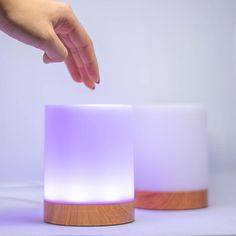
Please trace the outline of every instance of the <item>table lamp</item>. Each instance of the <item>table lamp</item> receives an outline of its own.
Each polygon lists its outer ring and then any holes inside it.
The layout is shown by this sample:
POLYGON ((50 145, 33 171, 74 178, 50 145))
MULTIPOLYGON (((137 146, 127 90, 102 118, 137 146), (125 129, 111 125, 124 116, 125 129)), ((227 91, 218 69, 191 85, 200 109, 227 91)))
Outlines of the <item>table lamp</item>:
POLYGON ((135 181, 136 197, 135 206, 138 208, 168 210, 175 210, 201 208, 207 206, 208 172, 207 137, 207 122, 206 109, 204 106, 196 104, 188 105, 153 105, 138 105, 134 107, 135 136, 134 146, 135 160, 135 181))
POLYGON ((134 221, 134 183, 133 148, 133 126, 132 107, 128 105, 101 105, 48 105, 45 109, 45 147, 44 180, 44 220, 48 223, 63 225, 86 226, 93 226, 123 224, 134 221))

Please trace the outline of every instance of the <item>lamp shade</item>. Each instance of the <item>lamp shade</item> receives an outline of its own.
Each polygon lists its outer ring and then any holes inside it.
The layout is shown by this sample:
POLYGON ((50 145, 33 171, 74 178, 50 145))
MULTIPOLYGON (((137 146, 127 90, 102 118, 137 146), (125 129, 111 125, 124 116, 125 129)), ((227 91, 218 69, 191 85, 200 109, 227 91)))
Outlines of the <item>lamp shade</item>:
POLYGON ((206 108, 201 105, 194 104, 192 105, 139 105, 134 108, 135 132, 135 171, 136 207, 151 209, 189 209, 207 207, 208 171, 207 138, 207 123, 206 108))
POLYGON ((49 223, 68 225, 109 225, 126 223, 134 220, 133 202, 134 200, 134 179, 133 156, 133 131, 132 108, 128 105, 104 105, 52 105, 46 106, 45 113, 45 148, 44 181, 44 196, 45 200, 44 217, 45 221, 49 223))

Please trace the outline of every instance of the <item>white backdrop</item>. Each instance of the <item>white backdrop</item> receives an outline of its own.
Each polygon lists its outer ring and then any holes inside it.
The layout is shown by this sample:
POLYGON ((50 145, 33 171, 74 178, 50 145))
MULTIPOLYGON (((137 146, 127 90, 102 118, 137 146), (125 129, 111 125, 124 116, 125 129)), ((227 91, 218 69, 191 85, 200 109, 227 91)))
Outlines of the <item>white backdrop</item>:
POLYGON ((35 49, 22 44, 0 32, 0 180, 0 184, 15 181, 41 181, 43 169, 43 151, 44 105, 52 103, 184 103, 203 103, 209 108, 209 143, 210 171, 226 170, 236 168, 236 147, 235 143, 236 135, 236 83, 234 74, 235 62, 234 57, 236 1, 232 0, 138 0, 120 1, 98 0, 68 0, 77 15, 93 39, 100 65, 101 77, 101 85, 93 92, 76 83, 71 80, 63 64, 44 65, 41 59, 42 53, 35 49))

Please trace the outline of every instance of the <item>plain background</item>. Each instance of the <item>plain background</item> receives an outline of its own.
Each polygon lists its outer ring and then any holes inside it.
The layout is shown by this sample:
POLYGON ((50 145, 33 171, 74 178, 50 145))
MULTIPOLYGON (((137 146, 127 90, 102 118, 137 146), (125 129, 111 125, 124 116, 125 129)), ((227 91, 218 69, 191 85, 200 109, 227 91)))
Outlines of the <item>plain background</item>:
POLYGON ((236 166, 236 147, 235 143, 236 135, 236 92, 235 69, 235 30, 236 0, 181 0, 177 1, 163 0, 127 0, 116 1, 104 0, 72 0, 67 2, 71 4, 75 12, 93 39, 99 61, 101 74, 101 83, 95 91, 91 91, 80 85, 73 82, 63 64, 43 65, 42 60, 42 52, 14 40, 0 32, 0 161, 0 184, 18 181, 37 182, 42 182, 43 164, 44 105, 54 103, 61 104, 91 103, 203 103, 208 107, 210 172, 234 170, 236 166))

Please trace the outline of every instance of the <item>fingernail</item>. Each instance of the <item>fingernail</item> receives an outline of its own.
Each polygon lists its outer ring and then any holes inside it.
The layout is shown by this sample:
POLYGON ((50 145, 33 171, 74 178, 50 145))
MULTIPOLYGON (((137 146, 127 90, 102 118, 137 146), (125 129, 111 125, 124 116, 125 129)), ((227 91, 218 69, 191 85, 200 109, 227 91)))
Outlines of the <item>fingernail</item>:
POLYGON ((91 88, 91 90, 95 90, 95 86, 91 88))
POLYGON ((45 57, 43 61, 45 64, 49 64, 51 62, 46 58, 45 57))
POLYGON ((96 83, 99 84, 100 82, 100 76, 98 76, 98 79, 96 83))

